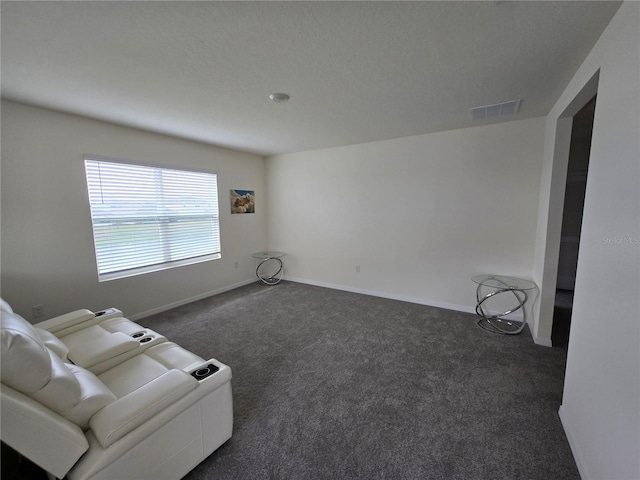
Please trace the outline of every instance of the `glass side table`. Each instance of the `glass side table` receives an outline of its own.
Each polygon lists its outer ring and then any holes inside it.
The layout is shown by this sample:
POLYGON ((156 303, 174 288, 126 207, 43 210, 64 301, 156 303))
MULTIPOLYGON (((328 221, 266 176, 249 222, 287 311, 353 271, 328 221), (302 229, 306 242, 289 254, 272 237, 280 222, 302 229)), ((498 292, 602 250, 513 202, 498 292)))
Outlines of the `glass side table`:
POLYGON ((478 325, 482 328, 493 333, 508 335, 513 335, 521 333, 526 324, 526 310, 525 305, 528 299, 528 292, 537 289, 536 284, 529 280, 513 277, 497 275, 477 275, 471 278, 477 285, 476 294, 477 302, 476 309, 476 313, 481 317, 478 321, 478 325), (512 294, 517 302, 513 307, 501 313, 490 315, 485 309, 485 303, 487 300, 503 293, 512 294), (503 317, 522 309, 523 317, 522 322, 516 322, 504 319, 503 317), (483 287, 490 291, 482 296, 482 291, 483 287))
POLYGON ((279 283, 283 276, 283 264, 281 258, 285 256, 285 253, 276 251, 263 251, 252 254, 252 257, 259 260, 256 270, 256 276, 264 283, 268 285, 275 285, 279 283))

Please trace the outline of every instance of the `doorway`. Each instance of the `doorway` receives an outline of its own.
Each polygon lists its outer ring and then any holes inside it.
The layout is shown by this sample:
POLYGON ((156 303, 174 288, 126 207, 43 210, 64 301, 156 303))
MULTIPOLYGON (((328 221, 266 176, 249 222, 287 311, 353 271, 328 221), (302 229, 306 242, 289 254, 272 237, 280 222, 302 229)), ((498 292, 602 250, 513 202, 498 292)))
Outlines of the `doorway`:
POLYGON ((583 108, 574 115, 572 125, 562 218, 562 225, 552 329, 551 340, 554 347, 567 348, 569 339, 578 255, 585 196, 596 100, 594 95, 583 108))

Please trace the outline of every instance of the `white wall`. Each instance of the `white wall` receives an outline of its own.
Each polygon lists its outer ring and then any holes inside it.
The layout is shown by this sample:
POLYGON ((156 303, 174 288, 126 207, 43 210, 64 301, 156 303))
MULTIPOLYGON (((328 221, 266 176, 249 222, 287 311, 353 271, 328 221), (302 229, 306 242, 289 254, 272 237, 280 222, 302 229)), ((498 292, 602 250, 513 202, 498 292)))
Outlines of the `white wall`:
POLYGON ((286 277, 300 281, 468 311, 475 308, 475 286, 469 278, 476 273, 495 273, 532 277, 539 185, 544 139, 544 118, 532 119, 350 146, 269 157, 267 163, 268 207, 268 243, 270 248, 285 251, 286 277), (360 274, 354 270, 360 264, 360 274))
MULTIPOLYGON (((563 117, 579 107, 580 97, 598 73, 597 98, 583 220, 563 399, 560 414, 583 479, 639 479, 640 475, 640 324, 639 316, 640 268, 640 3, 626 1, 620 9, 547 117, 545 149, 535 267, 536 280, 542 285, 542 301, 553 295, 559 235, 558 209, 561 205, 566 164, 566 134, 571 122, 563 117)), ((540 320, 535 327, 538 333, 551 330, 552 305, 547 302, 540 305, 540 320)))
POLYGON ((253 253, 266 248, 266 219, 264 199, 264 158, 256 156, 46 110, 2 101, 2 238, 2 296, 25 318, 32 320, 31 305, 45 304, 45 319, 76 308, 99 309, 114 305, 134 318, 189 299, 201 297, 255 279, 253 253), (217 173, 220 204, 222 259, 103 283, 98 283, 83 159, 85 153, 179 167, 204 169, 217 173), (229 192, 231 188, 256 190, 257 205, 255 214, 230 215, 229 192))

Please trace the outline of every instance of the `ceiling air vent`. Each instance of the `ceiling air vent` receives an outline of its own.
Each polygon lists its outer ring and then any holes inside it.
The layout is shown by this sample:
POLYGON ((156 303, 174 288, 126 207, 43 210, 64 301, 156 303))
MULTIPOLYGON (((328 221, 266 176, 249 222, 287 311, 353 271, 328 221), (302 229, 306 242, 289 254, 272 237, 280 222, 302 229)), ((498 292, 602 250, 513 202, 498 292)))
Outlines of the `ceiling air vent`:
POLYGON ((521 99, 492 105, 488 105, 477 107, 470 109, 470 115, 473 120, 478 120, 497 117, 513 115, 517 113, 518 111, 521 99))

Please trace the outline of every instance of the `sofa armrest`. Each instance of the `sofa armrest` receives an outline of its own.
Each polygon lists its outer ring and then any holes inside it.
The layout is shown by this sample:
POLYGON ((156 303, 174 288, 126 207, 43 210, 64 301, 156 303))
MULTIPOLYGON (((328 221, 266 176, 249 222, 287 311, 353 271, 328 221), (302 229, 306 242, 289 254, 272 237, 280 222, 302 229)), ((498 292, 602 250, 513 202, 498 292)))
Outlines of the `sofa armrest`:
POLYGON ((34 324, 38 327, 55 334, 57 332, 69 328, 96 318, 94 313, 86 309, 82 309, 74 311, 34 324))
POLYGON ((128 335, 122 332, 114 332, 102 338, 87 342, 76 346, 67 353, 67 357, 76 365, 86 368, 90 368, 98 364, 140 347, 140 343, 128 335))
POLYGON ((59 478, 63 478, 81 456, 89 447, 87 439, 81 429, 76 425, 23 394, 3 384, 1 385, 2 426, 0 437, 5 443, 47 471, 59 478))
POLYGON ((190 375, 180 370, 172 369, 123 397, 108 405, 94 415, 90 421, 90 428, 102 447, 106 448, 160 412, 171 404, 182 398, 190 392, 198 387, 198 382, 190 375))

